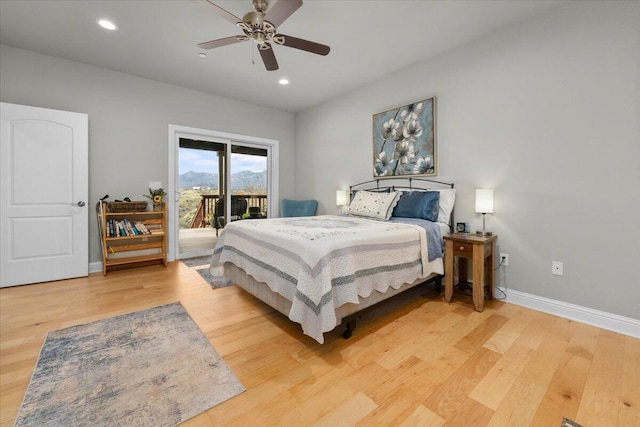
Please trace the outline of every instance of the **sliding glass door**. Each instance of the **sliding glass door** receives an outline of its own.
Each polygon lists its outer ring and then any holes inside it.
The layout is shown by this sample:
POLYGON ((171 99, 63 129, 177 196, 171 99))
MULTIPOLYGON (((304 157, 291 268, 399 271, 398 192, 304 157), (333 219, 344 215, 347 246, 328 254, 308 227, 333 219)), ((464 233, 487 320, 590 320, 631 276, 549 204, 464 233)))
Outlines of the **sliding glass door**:
POLYGON ((220 232, 229 222, 252 218, 266 218, 268 214, 269 162, 269 147, 225 141, 220 142, 183 138, 179 138, 177 189, 179 193, 177 214, 179 215, 178 245, 177 258, 189 258, 212 253, 220 232))
POLYGON ((245 218, 266 218, 268 214, 268 196, 267 192, 268 184, 268 169, 267 164, 268 150, 256 147, 232 145, 230 160, 230 178, 229 182, 231 194, 231 205, 234 209, 231 213, 232 219, 240 219, 236 216, 241 212, 245 218))

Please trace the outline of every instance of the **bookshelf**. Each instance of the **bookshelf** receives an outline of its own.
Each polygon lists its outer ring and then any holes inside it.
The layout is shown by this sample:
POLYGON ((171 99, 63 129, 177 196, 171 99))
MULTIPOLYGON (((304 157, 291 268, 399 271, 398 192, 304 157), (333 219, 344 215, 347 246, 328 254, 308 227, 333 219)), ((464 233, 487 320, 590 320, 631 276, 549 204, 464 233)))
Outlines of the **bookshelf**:
POLYGON ((167 263, 167 237, 166 204, 162 202, 162 209, 158 211, 107 212, 107 203, 99 202, 97 206, 97 216, 101 241, 103 265, 103 274, 106 275, 109 268, 119 266, 123 266, 146 262, 159 261, 166 267, 167 263))

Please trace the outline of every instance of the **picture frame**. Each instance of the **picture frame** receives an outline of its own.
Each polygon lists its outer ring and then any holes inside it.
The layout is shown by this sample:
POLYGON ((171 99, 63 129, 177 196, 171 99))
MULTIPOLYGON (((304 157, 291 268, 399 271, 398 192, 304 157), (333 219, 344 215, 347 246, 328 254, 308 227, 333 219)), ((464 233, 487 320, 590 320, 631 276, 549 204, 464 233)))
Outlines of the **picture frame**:
POLYGON ((436 98, 432 97, 378 113, 372 115, 373 173, 374 178, 405 176, 437 176, 437 167, 435 121, 435 112, 436 98))
POLYGON ((469 223, 459 222, 457 223, 456 224, 456 232, 461 233, 469 233, 469 223))

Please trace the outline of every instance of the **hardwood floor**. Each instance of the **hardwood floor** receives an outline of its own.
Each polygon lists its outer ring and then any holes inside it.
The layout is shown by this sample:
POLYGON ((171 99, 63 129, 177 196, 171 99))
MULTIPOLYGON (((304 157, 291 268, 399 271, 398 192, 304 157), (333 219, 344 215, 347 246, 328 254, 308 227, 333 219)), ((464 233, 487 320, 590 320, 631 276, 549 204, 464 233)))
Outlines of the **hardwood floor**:
POLYGON ((235 286, 212 290, 194 269, 176 261, 167 267, 153 266, 93 275, 86 278, 0 289, 0 427, 12 426, 47 332, 179 300, 248 390, 240 395, 182 424, 186 426, 254 425, 383 426, 560 426, 563 416, 586 426, 640 426, 640 340, 498 301, 487 301, 483 313, 474 312, 471 299, 456 295, 452 304, 443 303, 441 296, 429 287, 414 291, 400 299, 364 315, 350 340, 342 340, 340 327, 326 335, 324 346, 301 334, 300 327, 235 286))

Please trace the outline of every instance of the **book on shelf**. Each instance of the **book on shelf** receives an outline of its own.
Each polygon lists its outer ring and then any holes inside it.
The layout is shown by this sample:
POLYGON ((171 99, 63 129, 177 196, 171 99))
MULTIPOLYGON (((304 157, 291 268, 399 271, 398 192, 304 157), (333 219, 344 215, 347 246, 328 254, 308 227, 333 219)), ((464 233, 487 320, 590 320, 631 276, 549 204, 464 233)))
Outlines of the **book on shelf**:
POLYGON ((154 223, 145 225, 143 221, 138 221, 133 223, 127 219, 118 220, 112 219, 106 220, 105 231, 106 237, 110 238, 128 236, 140 236, 144 235, 157 234, 163 231, 161 223, 154 223))
POLYGON ((162 221, 160 220, 146 220, 142 222, 148 230, 153 234, 163 231, 162 228, 162 221))
POLYGON ((146 227, 142 221, 137 221, 135 224, 136 228, 142 233, 140 234, 151 234, 147 227, 146 227))
POLYGON ((126 219, 123 219, 124 228, 125 228, 127 235, 128 236, 134 236, 135 234, 135 233, 132 226, 130 222, 125 218, 126 219))

